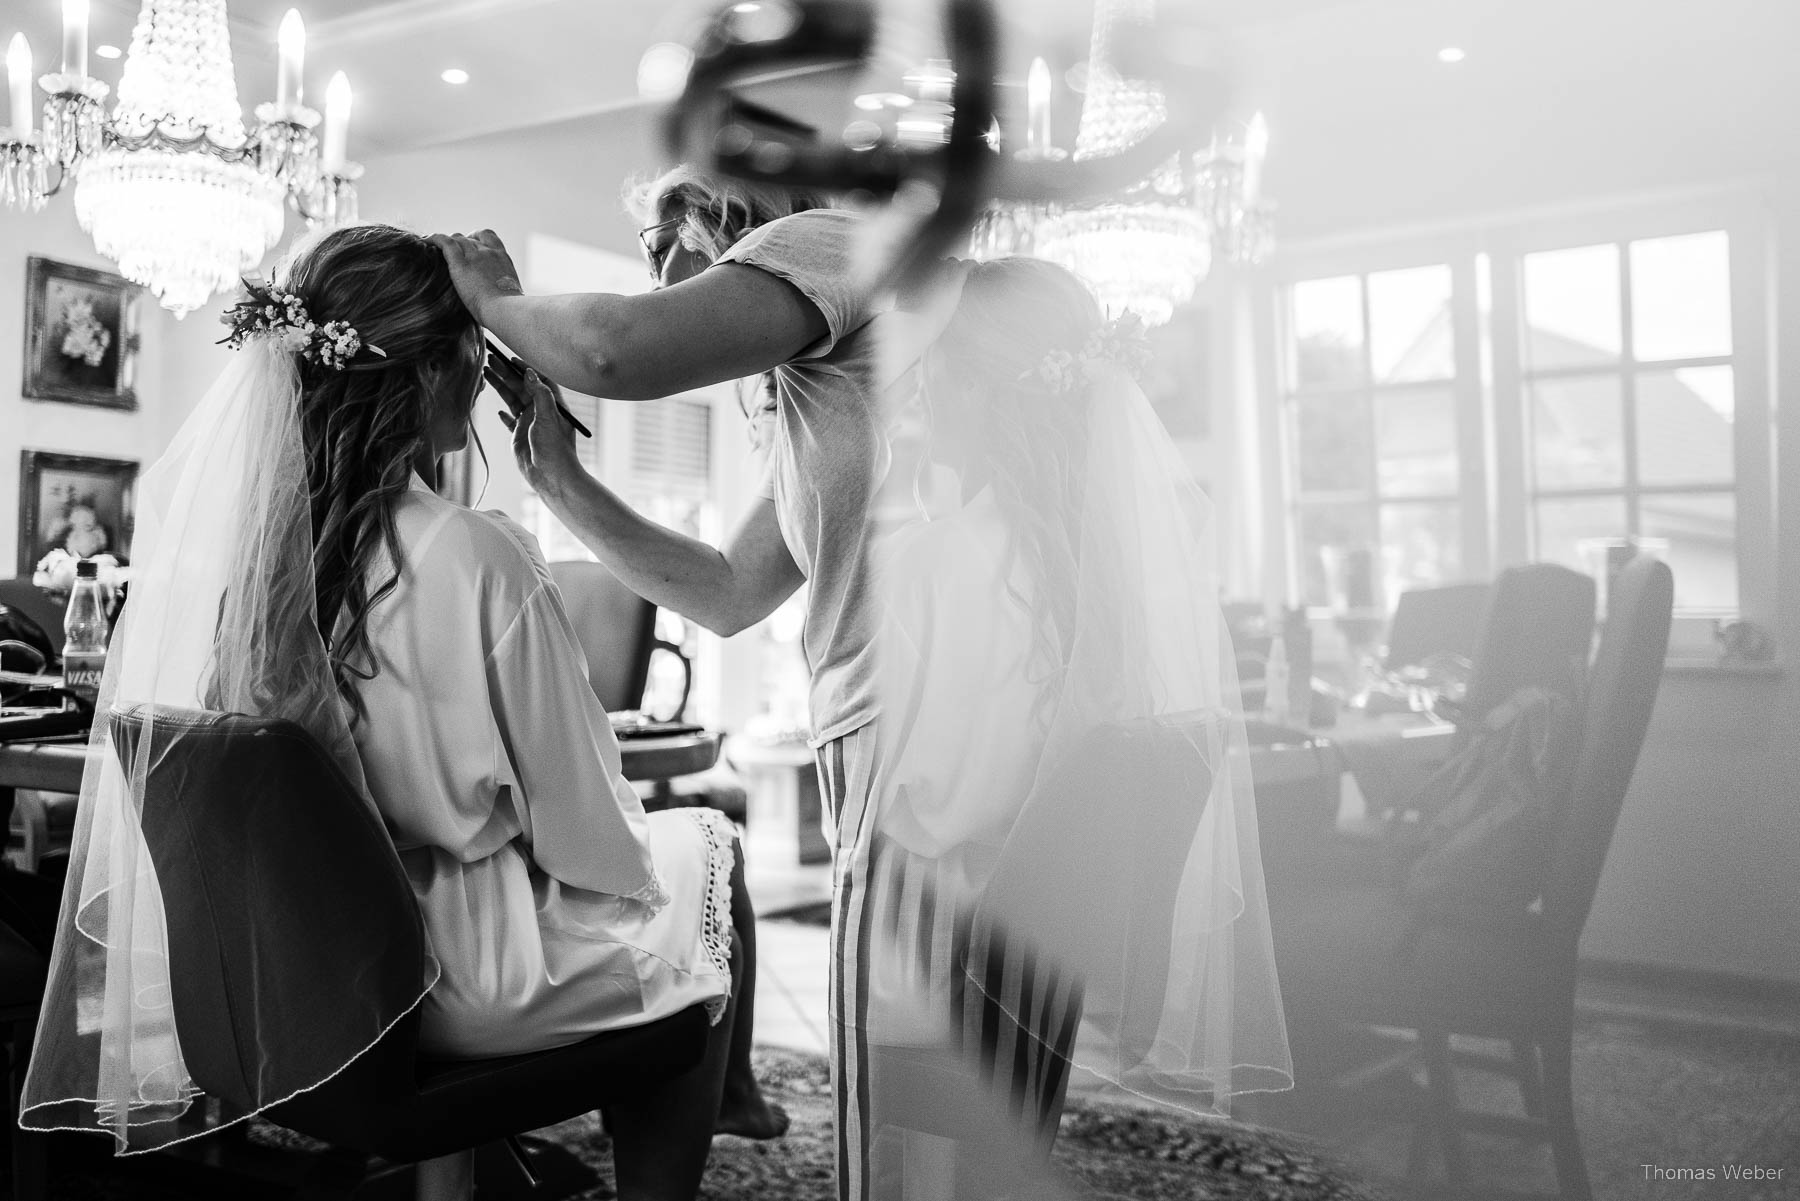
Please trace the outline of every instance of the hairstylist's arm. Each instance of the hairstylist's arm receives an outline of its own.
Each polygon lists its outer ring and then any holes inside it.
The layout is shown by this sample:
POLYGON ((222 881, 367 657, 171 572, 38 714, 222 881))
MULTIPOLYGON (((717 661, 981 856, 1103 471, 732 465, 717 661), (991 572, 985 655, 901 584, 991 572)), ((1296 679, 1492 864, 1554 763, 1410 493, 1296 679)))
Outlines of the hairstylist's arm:
POLYGON ((524 295, 515 266, 499 237, 486 229, 474 235, 434 235, 432 241, 442 249, 459 293, 476 320, 555 382, 595 396, 629 400, 654 398, 756 374, 788 361, 828 333, 824 316, 793 285, 755 267, 723 263, 673 287, 631 296, 608 294, 524 295))
POLYGON ((646 599, 696 621, 720 636, 730 636, 762 620, 798 588, 803 578, 780 533, 773 502, 759 497, 722 550, 664 527, 642 516, 584 470, 579 461, 570 428, 557 416, 555 388, 528 371, 522 380, 490 366, 486 376, 513 411, 501 415, 512 431, 514 454, 528 482, 558 518, 630 588, 646 599))

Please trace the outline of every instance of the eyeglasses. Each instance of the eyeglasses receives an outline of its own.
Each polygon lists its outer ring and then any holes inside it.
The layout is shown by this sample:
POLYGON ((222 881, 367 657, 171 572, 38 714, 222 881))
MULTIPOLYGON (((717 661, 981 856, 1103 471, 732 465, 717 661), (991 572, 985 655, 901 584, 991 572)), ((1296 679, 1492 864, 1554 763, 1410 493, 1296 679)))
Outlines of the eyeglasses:
POLYGON ((638 238, 645 251, 653 281, 660 282, 664 262, 674 245, 674 239, 662 245, 653 244, 650 235, 672 226, 677 226, 686 220, 686 213, 643 228, 637 231, 638 238))

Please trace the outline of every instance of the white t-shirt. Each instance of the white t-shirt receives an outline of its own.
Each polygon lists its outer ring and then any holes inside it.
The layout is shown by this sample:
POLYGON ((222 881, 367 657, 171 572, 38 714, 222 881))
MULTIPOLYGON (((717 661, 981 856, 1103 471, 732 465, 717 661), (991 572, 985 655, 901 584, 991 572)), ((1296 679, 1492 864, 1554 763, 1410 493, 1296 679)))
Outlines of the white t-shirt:
POLYGON ((810 703, 812 745, 816 747, 870 723, 877 711, 875 592, 869 573, 870 517, 889 459, 881 392, 911 364, 899 363, 885 331, 893 302, 861 285, 855 257, 860 218, 845 210, 814 210, 785 217, 752 231, 717 260, 757 267, 794 285, 821 314, 828 328, 824 337, 773 371, 773 400, 751 416, 760 426, 755 440, 768 451, 768 467, 761 494, 775 502, 783 538, 810 587, 801 644, 811 675, 810 703))

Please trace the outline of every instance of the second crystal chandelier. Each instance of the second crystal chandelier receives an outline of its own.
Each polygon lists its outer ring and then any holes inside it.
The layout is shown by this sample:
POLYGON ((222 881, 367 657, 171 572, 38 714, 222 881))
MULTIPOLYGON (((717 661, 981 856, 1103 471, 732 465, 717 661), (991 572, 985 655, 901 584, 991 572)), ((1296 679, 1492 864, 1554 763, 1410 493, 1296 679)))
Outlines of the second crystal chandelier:
MULTIPOLYGON (((1121 194, 1078 206, 999 206, 989 211, 975 229, 972 250, 977 257, 1027 253, 1066 266, 1090 284, 1109 313, 1134 312, 1150 325, 1165 323, 1218 261, 1255 264, 1267 254, 1272 241, 1273 205, 1260 197, 1260 176, 1268 140, 1267 126, 1258 113, 1243 137, 1204 150, 1179 154, 1121 194)), ((1156 81, 1126 77, 1117 67, 1120 32, 1152 23, 1154 0, 1097 0, 1086 88, 1074 155, 1079 160, 1111 156, 1134 145, 1166 119, 1164 91, 1156 81)), ((1039 59, 1028 81, 1027 157, 1058 158, 1047 134, 1050 74, 1039 59)))

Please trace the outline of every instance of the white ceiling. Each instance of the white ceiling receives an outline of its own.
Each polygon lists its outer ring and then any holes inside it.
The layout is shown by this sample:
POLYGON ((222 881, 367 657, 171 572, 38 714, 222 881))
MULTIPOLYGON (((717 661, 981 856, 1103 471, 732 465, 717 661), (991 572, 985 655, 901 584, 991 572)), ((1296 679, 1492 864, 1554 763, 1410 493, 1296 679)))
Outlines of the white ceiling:
MULTIPOLYGON (((1499 203, 1515 199, 1501 168, 1528 173, 1554 168, 1578 177, 1613 156, 1628 180, 1678 162, 1722 173, 1797 153, 1791 114, 1800 111, 1800 76, 1788 63, 1800 39, 1800 0, 1492 0, 1163 0, 1182 4, 1218 26, 1236 50, 1242 109, 1266 108, 1276 135, 1267 177, 1271 192, 1355 208, 1361 188, 1370 206, 1386 205, 1395 188, 1428 194, 1456 172, 1467 188, 1491 188, 1499 203), (1451 43, 1468 49, 1468 61, 1451 69, 1434 60, 1437 48, 1451 43)), ((300 0, 309 24, 308 95, 318 98, 331 71, 346 70, 358 97, 350 151, 359 159, 635 105, 635 74, 642 51, 655 40, 683 40, 710 4, 698 0, 300 0), (438 78, 451 65, 467 69, 472 82, 454 88, 438 78)), ((1085 56, 1092 0, 999 0, 1012 75, 1036 52, 1061 69, 1085 56)), ((291 0, 237 0, 230 7, 240 96, 247 111, 273 90, 274 28, 291 0)), ((42 70, 57 49, 60 0, 8 0, 0 32, 20 13, 42 70)), ((94 0, 93 41, 127 45, 136 6, 131 0, 94 0)), ((881 0, 887 31, 930 25, 944 0, 881 0)), ((96 72, 115 82, 120 63, 95 60, 96 72)), ((1284 223, 1307 217, 1284 209, 1284 223)))
MULTIPOLYGON (((317 100, 330 73, 344 69, 354 86, 356 101, 351 150, 356 157, 407 149, 600 112, 636 103, 636 69, 644 48, 659 40, 683 40, 712 6, 699 0, 438 0, 231 0, 229 13, 240 98, 247 114, 274 89, 275 30, 288 7, 299 7, 308 26, 307 95, 317 100), (438 75, 452 65, 468 70, 472 80, 460 87, 443 84, 438 75)), ((1031 54, 1044 54, 1062 68, 1085 57, 1092 0, 999 0, 1009 67, 1021 71, 1031 54)), ((1231 27, 1248 26, 1349 2, 1345 0, 1183 0, 1204 16, 1231 27)), ((60 0, 15 0, 7 14, 20 13, 41 71, 60 46, 60 0)), ((139 5, 130 0, 92 0, 91 43, 126 47, 139 5)), ((941 0, 884 0, 884 38, 898 43, 897 28, 934 25, 941 0)), ((121 62, 92 59, 90 70, 116 84, 121 62)), ((0 23, 0 38, 12 32, 0 23)))

